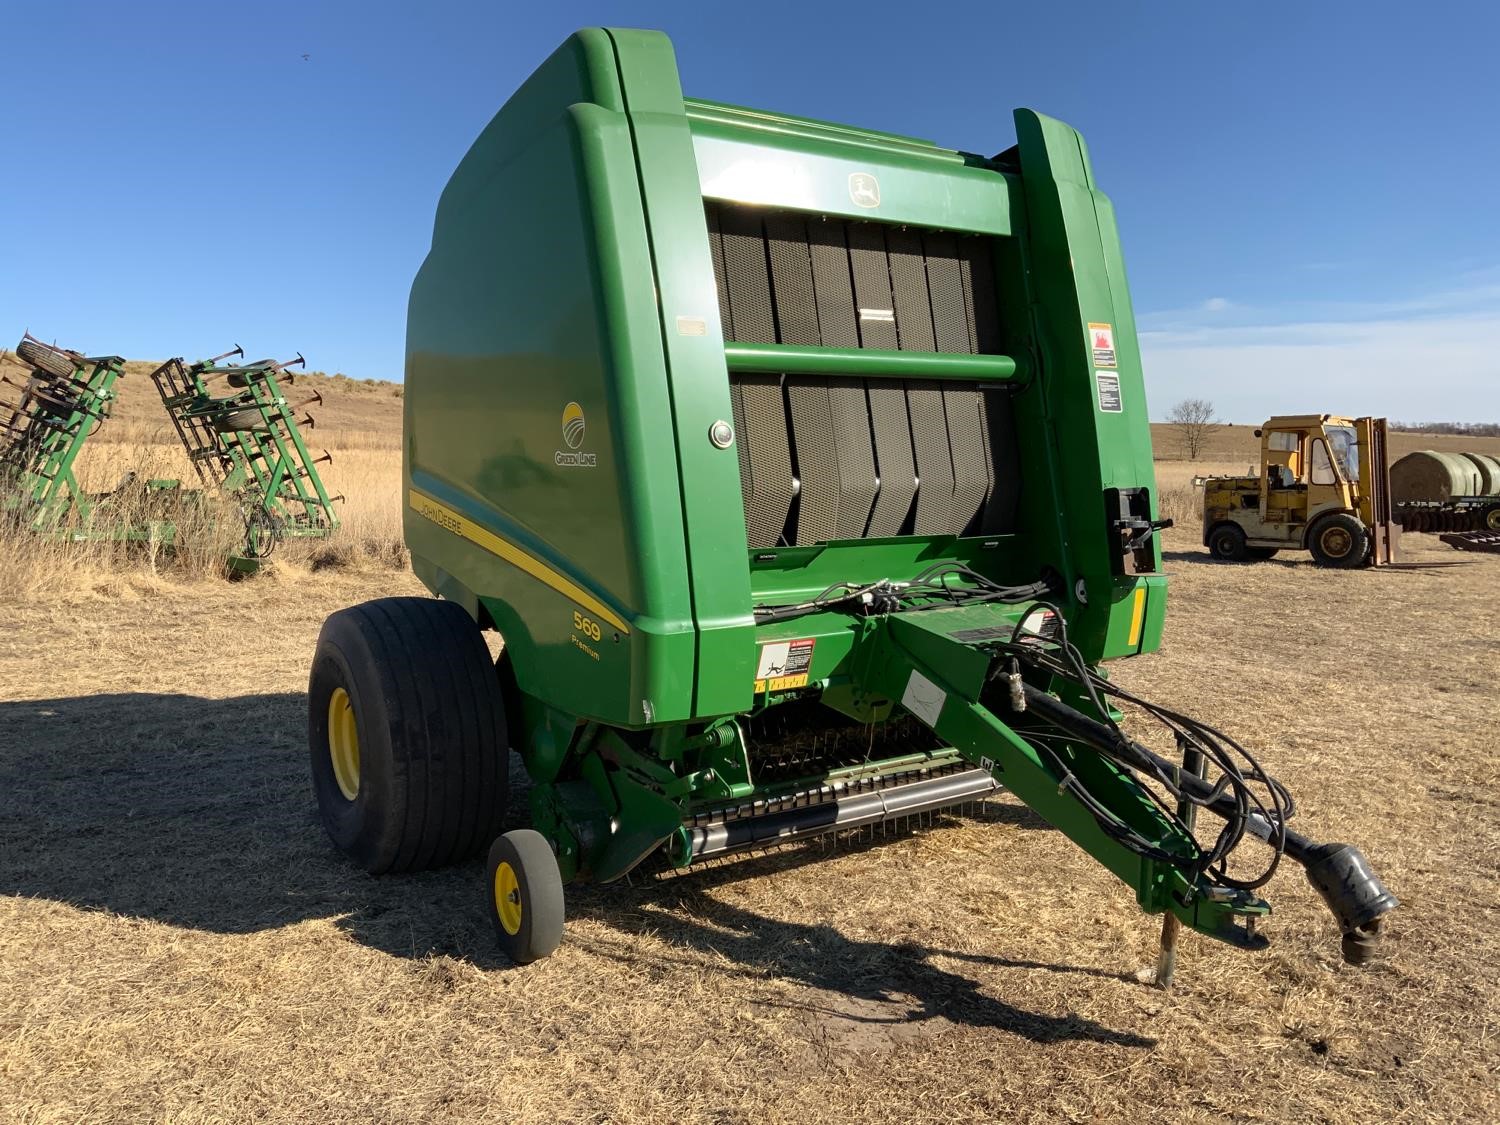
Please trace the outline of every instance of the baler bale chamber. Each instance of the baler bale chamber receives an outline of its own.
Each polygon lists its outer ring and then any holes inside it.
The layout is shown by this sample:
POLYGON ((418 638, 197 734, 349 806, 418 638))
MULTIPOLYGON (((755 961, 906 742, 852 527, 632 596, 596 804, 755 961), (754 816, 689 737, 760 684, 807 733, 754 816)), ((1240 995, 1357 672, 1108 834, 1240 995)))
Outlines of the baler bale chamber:
POLYGON ((1290 799, 1223 735, 1179 715, 1169 718, 1185 760, 1169 762, 1119 732, 1115 705, 1128 698, 1096 671, 1101 661, 1155 650, 1165 612, 1151 446, 1138 350, 1111 204, 1097 189, 1081 137, 1059 121, 1018 110, 1015 145, 990 158, 890 134, 683 98, 670 42, 658 32, 592 29, 573 36, 529 78, 473 144, 446 187, 409 307, 404 446, 405 532, 415 572, 440 599, 382 599, 333 615, 321 635, 310 688, 310 755, 323 819, 336 843, 370 871, 412 870, 463 858, 492 841, 486 892, 500 942, 517 962, 547 955, 561 939, 564 882, 617 880, 650 856, 681 869, 713 856, 967 803, 1003 785, 1132 886, 1142 907, 1246 947, 1261 946, 1259 882, 1229 876, 1228 853, 1248 834, 1301 861, 1336 911, 1350 951, 1364 953, 1392 899, 1352 847, 1315 844, 1286 827, 1290 799), (501 834, 510 747, 526 766, 533 827, 501 834), (1200 844, 1189 826, 1199 807, 1223 821, 1217 840, 1200 844), (480 630, 498 630, 504 651, 494 667, 480 630))

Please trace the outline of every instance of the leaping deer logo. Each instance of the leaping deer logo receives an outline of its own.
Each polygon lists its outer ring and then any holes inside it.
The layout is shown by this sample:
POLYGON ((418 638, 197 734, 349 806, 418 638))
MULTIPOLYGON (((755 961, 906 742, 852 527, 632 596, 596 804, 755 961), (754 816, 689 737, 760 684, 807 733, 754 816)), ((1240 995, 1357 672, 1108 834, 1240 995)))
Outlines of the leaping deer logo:
POLYGON ((869 173, 857 172, 849 175, 849 191, 851 199, 858 206, 869 208, 877 207, 880 203, 880 191, 878 182, 875 176, 869 173))

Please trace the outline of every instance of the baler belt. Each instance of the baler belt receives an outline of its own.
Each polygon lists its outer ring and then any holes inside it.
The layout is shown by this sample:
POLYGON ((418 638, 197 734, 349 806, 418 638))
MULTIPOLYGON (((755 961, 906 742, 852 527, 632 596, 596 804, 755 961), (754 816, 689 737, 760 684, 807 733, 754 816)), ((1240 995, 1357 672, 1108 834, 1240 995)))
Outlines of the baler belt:
POLYGON ((809 221, 806 225, 822 346, 853 348, 860 346, 859 325, 850 272, 850 260, 843 223, 809 221))
POLYGON ((980 236, 809 216, 713 202, 706 205, 707 224, 726 339, 743 342, 800 344, 966 354, 1000 354, 998 307, 989 240, 980 236))
POLYGON ((891 276, 882 229, 872 224, 850 224, 847 231, 854 300, 861 347, 896 350, 900 347, 895 319, 895 306, 891 289, 891 276))
POLYGON ((749 547, 776 546, 786 525, 794 493, 791 451, 780 377, 773 375, 745 375, 731 381, 734 422, 741 453, 741 484, 744 501, 749 547))
MULTIPOLYGON (((793 377, 737 374, 730 377, 749 544, 753 548, 907 533, 926 536, 1005 531, 1013 522, 1016 494, 1012 413, 1004 395, 985 395, 976 384, 947 381, 793 377)), ((708 203, 707 222, 725 337, 732 341, 964 354, 998 354, 999 332, 994 276, 985 238, 708 203)))
POLYGON ((801 219, 781 215, 766 217, 765 228, 779 343, 819 344, 821 340, 814 288, 814 276, 805 227, 801 219))
POLYGON ((867 390, 872 432, 879 476, 879 488, 867 530, 868 537, 891 537, 900 533, 917 491, 916 471, 905 387, 901 383, 887 380, 871 380, 867 390))
POLYGON ((725 209, 720 216, 721 235, 727 294, 730 315, 726 319, 738 339, 775 340, 775 322, 761 221, 757 215, 736 209, 725 209))

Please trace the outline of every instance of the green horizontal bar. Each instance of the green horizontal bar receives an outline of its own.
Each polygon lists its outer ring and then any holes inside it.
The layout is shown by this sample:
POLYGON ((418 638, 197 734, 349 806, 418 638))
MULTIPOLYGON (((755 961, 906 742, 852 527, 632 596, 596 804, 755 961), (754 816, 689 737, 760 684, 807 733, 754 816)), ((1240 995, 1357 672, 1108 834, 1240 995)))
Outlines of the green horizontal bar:
POLYGON ((834 348, 820 346, 727 342, 725 346, 726 361, 730 372, 833 376, 1006 381, 1015 378, 1019 370, 1018 361, 1010 356, 834 348))

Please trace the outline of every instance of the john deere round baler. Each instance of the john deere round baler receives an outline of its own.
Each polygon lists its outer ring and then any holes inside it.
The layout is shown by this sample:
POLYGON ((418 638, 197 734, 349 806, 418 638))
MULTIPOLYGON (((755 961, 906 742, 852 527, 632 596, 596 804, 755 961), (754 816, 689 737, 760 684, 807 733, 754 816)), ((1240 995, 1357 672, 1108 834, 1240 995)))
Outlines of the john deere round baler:
POLYGON ((1303 864, 1338 916, 1347 955, 1362 959, 1393 900, 1353 847, 1316 844, 1287 827, 1291 798, 1224 734, 1128 696, 1097 672, 1100 662, 1156 649, 1165 609, 1149 429, 1137 344, 1113 215, 1075 130, 1027 109, 1015 112, 1017 143, 992 157, 950 150, 919 139, 683 98, 670 42, 657 32, 593 28, 573 36, 529 78, 482 133, 449 181, 409 306, 404 443, 404 526, 415 572, 438 598, 376 600, 333 615, 321 634, 310 685, 311 760, 322 816, 335 843, 370 872, 408 871, 460 860, 491 844, 486 892, 501 945, 519 963, 550 954, 562 936, 564 883, 617 880, 647 859, 683 869, 711 857, 932 812, 1007 789, 1135 889, 1140 906, 1247 949, 1266 944, 1255 923, 1270 907, 1255 893, 1283 854, 1303 864), (1137 701, 1174 731, 1184 760, 1169 761, 1122 733, 1115 705, 1137 701), (530 776, 531 827, 502 832, 512 749, 530 776), (1231 876, 1228 856, 1247 834, 1270 844, 1263 876, 1231 876), (1202 843, 1191 829, 1196 810, 1213 813, 1221 831, 1202 843), (486 629, 504 637, 497 667, 482 637, 486 629))

